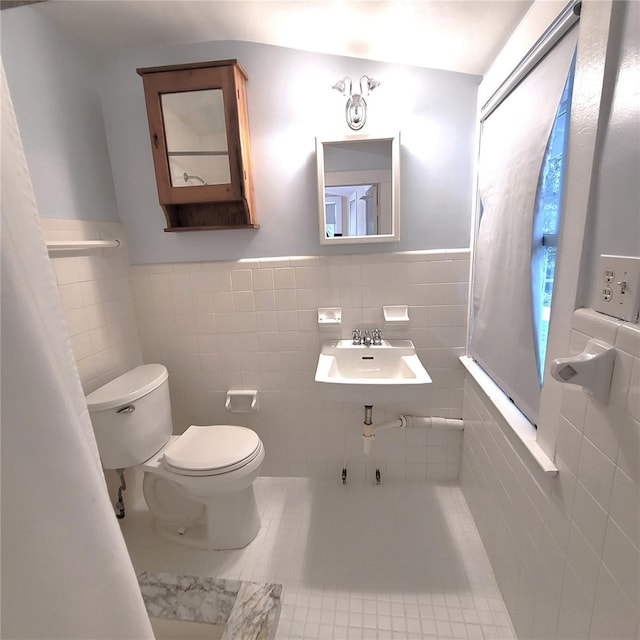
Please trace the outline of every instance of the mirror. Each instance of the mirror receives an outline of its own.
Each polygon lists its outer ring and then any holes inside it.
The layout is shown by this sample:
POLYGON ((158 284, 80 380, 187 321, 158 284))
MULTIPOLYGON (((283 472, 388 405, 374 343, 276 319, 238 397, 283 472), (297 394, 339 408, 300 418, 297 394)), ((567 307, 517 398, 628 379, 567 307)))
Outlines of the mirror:
POLYGON ((316 140, 318 183, 319 231, 321 244, 349 244, 399 241, 399 135, 381 138, 373 138, 366 136, 349 136, 339 140, 316 140))
POLYGON ((165 135, 171 182, 172 187, 184 187, 204 185, 226 184, 231 181, 222 89, 209 89, 205 90, 165 93, 161 95, 162 111, 165 129, 165 135))

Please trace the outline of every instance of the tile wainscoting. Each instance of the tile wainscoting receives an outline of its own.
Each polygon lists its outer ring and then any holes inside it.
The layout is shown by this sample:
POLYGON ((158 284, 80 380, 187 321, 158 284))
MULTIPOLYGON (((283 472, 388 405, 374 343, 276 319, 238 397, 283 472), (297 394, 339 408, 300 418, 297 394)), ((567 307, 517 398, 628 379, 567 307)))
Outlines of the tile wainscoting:
POLYGON ((363 408, 359 403, 338 401, 326 386, 313 381, 318 354, 323 339, 347 337, 356 326, 382 326, 386 338, 411 338, 434 382, 404 399, 374 406, 373 421, 378 424, 405 414, 460 418, 462 411, 464 373, 457 358, 464 352, 469 261, 468 250, 410 252, 130 266, 121 223, 41 218, 46 240, 91 240, 116 237, 123 243, 118 250, 64 253, 51 257, 84 391, 88 393, 141 362, 161 362, 169 368, 175 431, 181 433, 191 424, 233 423, 252 427, 259 433, 268 452, 262 475, 317 477, 339 477, 346 457, 349 477, 373 477, 377 467, 387 477, 437 480, 458 478, 462 432, 412 429, 386 431, 378 435, 371 454, 365 457, 361 440, 363 408), (260 413, 231 414, 224 407, 227 389, 256 388, 260 395, 260 413), (383 325, 382 305, 408 304, 411 323, 396 332, 383 325), (317 325, 317 307, 343 307, 342 328, 328 330, 317 325))
POLYGON ((120 223, 104 221, 99 222, 68 219, 40 218, 46 241, 99 240, 109 238, 120 240, 121 244, 118 249, 79 251, 60 253, 51 256, 66 322, 85 395, 126 371, 142 363, 142 355, 128 274, 129 262, 123 228, 120 223))
POLYGON ((603 406, 576 386, 565 384, 554 460, 560 472, 556 478, 542 478, 516 454, 505 436, 499 418, 476 383, 469 379, 465 384, 464 412, 465 432, 460 478, 462 487, 488 553, 518 637, 530 639, 635 640, 640 629, 640 327, 605 316, 584 308, 575 312, 572 325, 571 354, 580 354, 589 338, 596 338, 616 346, 616 356, 609 404, 603 406))
POLYGON ((262 475, 283 476, 339 477, 346 456, 350 477, 373 477, 376 467, 391 478, 457 479, 463 433, 432 430, 386 431, 377 438, 372 455, 365 457, 361 440, 363 405, 336 400, 327 386, 313 381, 321 340, 349 336, 353 327, 382 326, 385 338, 406 337, 413 339, 419 355, 434 381, 406 400, 374 406, 374 423, 380 423, 404 414, 461 417, 464 373, 457 359, 464 351, 469 261, 468 250, 455 250, 330 256, 130 266, 130 275, 144 362, 161 362, 169 368, 175 431, 180 434, 191 424, 233 423, 255 428, 268 451, 262 475), (258 389, 260 396, 260 413, 230 414, 224 407, 227 389, 258 389), (411 323, 397 332, 383 326, 382 305, 408 304, 411 323), (342 326, 338 329, 318 328, 317 308, 342 306, 342 326))

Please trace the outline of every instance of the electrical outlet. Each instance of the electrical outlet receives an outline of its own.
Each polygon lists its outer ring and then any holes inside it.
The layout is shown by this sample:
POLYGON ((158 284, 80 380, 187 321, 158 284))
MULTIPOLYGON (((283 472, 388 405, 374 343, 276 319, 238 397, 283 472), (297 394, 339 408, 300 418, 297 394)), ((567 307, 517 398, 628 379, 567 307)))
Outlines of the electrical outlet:
POLYGON ((596 290, 594 298, 594 310, 626 321, 637 322, 640 314, 640 257, 617 256, 611 255, 601 255, 599 261, 598 278, 595 284, 596 290))

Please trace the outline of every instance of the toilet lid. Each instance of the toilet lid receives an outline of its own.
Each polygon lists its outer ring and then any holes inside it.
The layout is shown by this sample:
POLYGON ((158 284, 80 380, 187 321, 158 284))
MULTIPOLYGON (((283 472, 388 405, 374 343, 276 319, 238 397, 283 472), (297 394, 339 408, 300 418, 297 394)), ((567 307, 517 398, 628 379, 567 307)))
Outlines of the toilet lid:
POLYGON ((123 406, 129 403, 134 402, 158 388, 162 383, 168 379, 168 373, 165 366, 157 364, 148 364, 139 366, 119 376, 86 396, 86 401, 90 413, 107 410, 123 406))
POLYGON ((192 425, 168 447, 163 456, 163 462, 178 473, 185 475, 211 475, 229 472, 246 465, 258 455, 262 448, 262 444, 257 434, 250 429, 238 426, 226 425, 198 426, 192 425))

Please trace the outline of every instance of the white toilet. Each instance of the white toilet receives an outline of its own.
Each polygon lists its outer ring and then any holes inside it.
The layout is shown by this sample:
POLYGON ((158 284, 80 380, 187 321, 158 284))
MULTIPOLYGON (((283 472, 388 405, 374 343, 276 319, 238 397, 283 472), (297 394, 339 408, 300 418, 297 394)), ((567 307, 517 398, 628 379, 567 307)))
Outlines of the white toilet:
POLYGON ((159 535, 174 541, 206 549, 233 549, 245 547, 257 535, 260 525, 252 483, 258 475, 264 458, 264 448, 258 435, 249 428, 228 425, 190 426, 181 436, 173 436, 167 369, 162 364, 141 365, 122 375, 88 395, 87 402, 103 466, 108 469, 140 468, 143 472, 143 493, 159 535))

